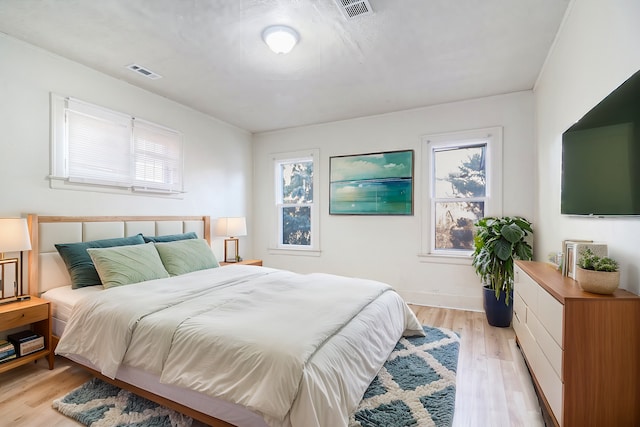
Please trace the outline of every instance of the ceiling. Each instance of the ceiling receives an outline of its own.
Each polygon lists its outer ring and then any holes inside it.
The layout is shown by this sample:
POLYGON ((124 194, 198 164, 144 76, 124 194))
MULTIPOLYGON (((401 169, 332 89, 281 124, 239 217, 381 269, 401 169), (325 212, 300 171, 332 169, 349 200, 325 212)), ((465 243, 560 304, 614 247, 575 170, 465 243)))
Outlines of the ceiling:
POLYGON ((0 0, 0 31, 7 34, 252 132, 258 132, 372 115, 454 101, 532 89, 556 34, 570 0, 369 0, 373 13, 347 19, 333 0, 0 0), (263 28, 275 24, 290 25, 300 34, 300 43, 288 55, 278 55, 270 51, 260 38, 263 28), (133 62, 163 76, 153 81, 125 68, 133 62))

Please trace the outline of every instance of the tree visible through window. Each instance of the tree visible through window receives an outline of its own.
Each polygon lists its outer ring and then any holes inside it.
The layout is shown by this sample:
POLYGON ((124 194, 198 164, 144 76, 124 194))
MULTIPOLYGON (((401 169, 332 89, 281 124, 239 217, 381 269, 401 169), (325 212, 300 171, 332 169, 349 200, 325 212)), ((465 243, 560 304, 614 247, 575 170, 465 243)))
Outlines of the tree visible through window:
POLYGON ((486 153, 487 143, 478 145, 450 148, 434 148, 433 157, 433 178, 434 182, 433 213, 435 217, 435 250, 461 250, 468 251, 473 249, 473 222, 485 216, 486 176, 486 153))
POLYGON ((312 159, 298 159, 291 161, 278 161, 278 168, 280 197, 277 201, 281 227, 281 234, 279 240, 279 245, 311 246, 313 237, 312 232, 313 183, 314 164, 312 159))
POLYGON ((468 259, 474 248, 474 223, 485 216, 502 216, 502 127, 488 128, 430 135, 422 138, 425 160, 425 186, 428 190, 423 207, 426 213, 423 224, 422 245, 422 255, 443 255, 468 259))

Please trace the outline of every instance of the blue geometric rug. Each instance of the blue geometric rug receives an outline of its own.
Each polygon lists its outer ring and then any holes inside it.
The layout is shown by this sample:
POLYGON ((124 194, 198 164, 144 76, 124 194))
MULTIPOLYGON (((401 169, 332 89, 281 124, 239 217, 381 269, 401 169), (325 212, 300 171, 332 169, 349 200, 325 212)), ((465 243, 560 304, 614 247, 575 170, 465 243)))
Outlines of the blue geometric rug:
POLYGON ((145 427, 190 427, 193 421, 190 417, 181 414, 105 382, 97 378, 94 378, 63 397, 53 401, 53 407, 63 414, 87 426, 96 427, 122 427, 126 426, 145 427))
POLYGON ((362 401, 350 420, 349 427, 406 427, 410 426, 421 427, 425 426, 448 427, 452 425, 455 405, 456 372, 458 359, 460 340, 457 334, 447 329, 423 326, 426 336, 404 338, 400 340, 380 371, 367 390, 362 401))
MULTIPOLYGON (((455 400, 455 381, 460 339, 456 333, 445 329, 422 326, 427 336, 404 338, 400 340, 380 371, 367 390, 362 401, 350 420, 349 427, 448 427, 452 424, 455 400)), ((193 421, 190 417, 181 414, 95 378, 53 402, 53 408, 88 427, 190 427, 193 421)))

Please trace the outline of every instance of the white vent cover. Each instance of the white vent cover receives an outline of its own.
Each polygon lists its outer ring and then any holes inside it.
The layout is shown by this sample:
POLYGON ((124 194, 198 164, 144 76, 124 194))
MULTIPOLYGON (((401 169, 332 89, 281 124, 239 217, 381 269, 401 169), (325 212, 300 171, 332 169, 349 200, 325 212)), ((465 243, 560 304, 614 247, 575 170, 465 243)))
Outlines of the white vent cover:
POLYGON ((139 65, 135 64, 132 64, 127 66, 128 69, 135 72, 140 74, 148 78, 153 80, 157 79, 162 78, 162 76, 147 69, 139 65))
POLYGON ((368 0, 335 0, 338 6, 347 19, 353 19, 357 17, 365 15, 372 14, 373 12, 368 0))

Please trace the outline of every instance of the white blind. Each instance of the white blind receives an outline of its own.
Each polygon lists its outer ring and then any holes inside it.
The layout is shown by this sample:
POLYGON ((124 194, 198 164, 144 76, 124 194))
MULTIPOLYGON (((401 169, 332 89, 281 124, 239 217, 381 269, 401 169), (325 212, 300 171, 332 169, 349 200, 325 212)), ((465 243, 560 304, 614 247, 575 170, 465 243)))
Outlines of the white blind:
POLYGON ((134 185, 136 189, 149 190, 163 190, 173 192, 182 191, 182 143, 180 133, 136 118, 134 122, 134 151, 135 174, 134 185))
POLYGON ((66 99, 66 105, 64 109, 66 150, 61 150, 66 159, 64 172, 60 175, 60 170, 54 171, 54 176, 61 176, 72 182, 123 187, 139 191, 170 193, 182 192, 183 146, 181 133, 156 124, 74 99, 66 99))
POLYGON ((131 185, 131 121, 130 117, 75 100, 69 99, 66 113, 68 156, 68 177, 70 181, 114 185, 131 185))

